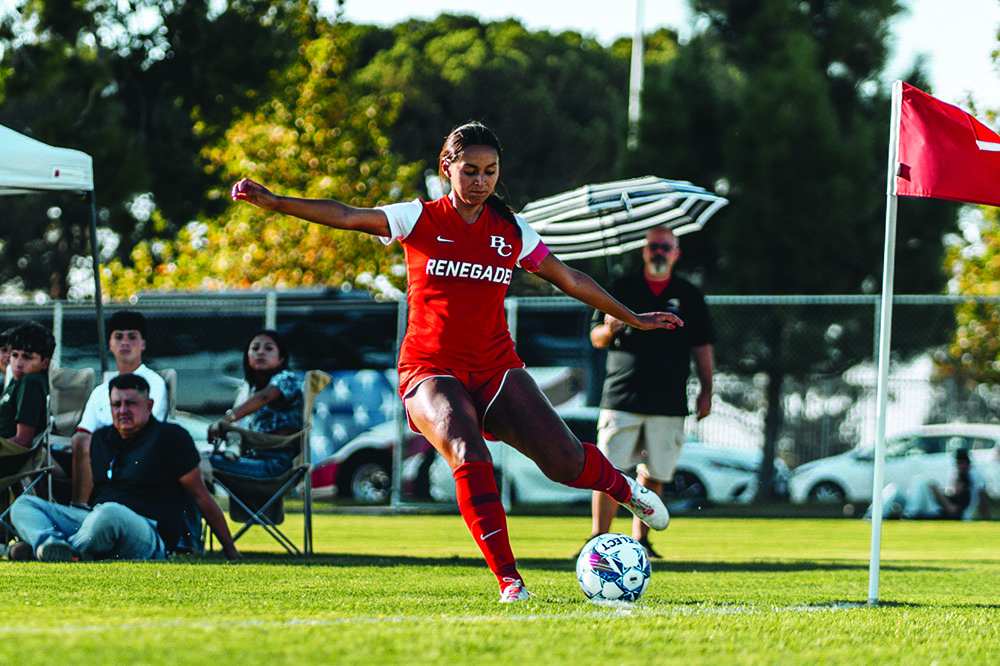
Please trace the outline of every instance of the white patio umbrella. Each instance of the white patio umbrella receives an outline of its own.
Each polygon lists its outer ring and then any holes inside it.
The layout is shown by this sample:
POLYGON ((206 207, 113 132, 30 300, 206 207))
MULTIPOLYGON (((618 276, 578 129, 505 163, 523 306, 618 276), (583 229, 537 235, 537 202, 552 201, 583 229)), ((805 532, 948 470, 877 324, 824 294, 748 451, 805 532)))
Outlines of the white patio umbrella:
POLYGON ((647 230, 657 226, 668 226, 678 236, 699 230, 728 200, 686 181, 669 180, 652 176, 590 185, 530 203, 519 213, 537 231, 548 248, 561 259, 566 260, 618 255, 643 246, 647 230))

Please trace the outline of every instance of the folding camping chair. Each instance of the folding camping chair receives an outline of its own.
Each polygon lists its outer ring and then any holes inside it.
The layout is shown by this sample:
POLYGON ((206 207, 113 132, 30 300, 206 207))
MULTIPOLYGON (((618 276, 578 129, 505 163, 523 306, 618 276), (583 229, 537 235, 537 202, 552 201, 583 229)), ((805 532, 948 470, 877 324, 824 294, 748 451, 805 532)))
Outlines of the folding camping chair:
POLYGON ((297 433, 284 436, 272 436, 254 433, 226 424, 225 430, 233 430, 244 434, 243 448, 267 449, 289 444, 296 441, 300 442, 300 453, 290 470, 278 477, 261 479, 252 478, 213 469, 213 482, 229 497, 229 512, 233 521, 243 523, 233 536, 236 541, 254 525, 260 525, 291 554, 311 554, 313 550, 312 538, 311 469, 309 434, 316 397, 333 380, 329 374, 316 370, 311 370, 306 373, 303 385, 303 429, 297 433), (296 488, 303 483, 304 544, 302 551, 276 526, 284 521, 284 497, 296 488))
MULTIPOLYGON (((51 459, 49 443, 53 420, 51 416, 51 396, 48 397, 46 406, 48 417, 46 427, 40 432, 36 433, 29 448, 25 449, 5 439, 0 438, 0 459, 15 455, 25 456, 24 461, 19 470, 0 479, 0 492, 8 496, 13 494, 20 495, 31 491, 45 478, 51 479, 51 472, 55 467, 51 459)), ((5 547, 11 536, 19 536, 9 520, 9 514, 13 501, 7 503, 0 515, 0 527, 5 528, 7 532, 7 537, 1 545, 5 547)), ((48 495, 51 496, 51 482, 48 495)))
POLYGON ((70 438, 74 434, 83 414, 87 402, 95 386, 96 372, 91 368, 76 369, 60 368, 49 372, 51 405, 53 445, 63 438, 70 438))

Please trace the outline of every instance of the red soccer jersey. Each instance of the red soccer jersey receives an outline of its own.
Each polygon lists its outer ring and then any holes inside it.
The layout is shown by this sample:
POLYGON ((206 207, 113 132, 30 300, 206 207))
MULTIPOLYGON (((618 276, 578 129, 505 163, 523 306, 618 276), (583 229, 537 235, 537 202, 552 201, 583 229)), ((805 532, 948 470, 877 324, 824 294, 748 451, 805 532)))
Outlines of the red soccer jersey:
POLYGON ((522 218, 517 218, 519 230, 486 205, 477 222, 470 225, 459 215, 448 198, 444 197, 432 202, 413 202, 382 207, 390 222, 391 237, 383 242, 398 238, 404 246, 408 284, 408 328, 401 347, 399 363, 427 364, 450 370, 485 370, 518 361, 505 317, 504 300, 513 269, 519 264, 527 270, 537 270, 537 264, 548 252, 535 231, 522 218))

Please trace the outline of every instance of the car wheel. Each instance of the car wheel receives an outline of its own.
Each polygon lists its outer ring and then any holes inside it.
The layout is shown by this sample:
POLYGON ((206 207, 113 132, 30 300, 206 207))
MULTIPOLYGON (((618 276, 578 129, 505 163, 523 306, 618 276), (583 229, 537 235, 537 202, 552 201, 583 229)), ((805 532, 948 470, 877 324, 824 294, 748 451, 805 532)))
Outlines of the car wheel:
POLYGON ((340 486, 347 489, 351 498, 360 503, 373 504, 385 503, 389 501, 392 490, 391 467, 391 458, 369 454, 358 457, 345 466, 344 475, 344 482, 340 486))
POLYGON ((810 491, 808 495, 809 499, 816 502, 832 504, 845 502, 846 497, 843 489, 836 483, 829 481, 824 481, 815 485, 810 491))
POLYGON ((672 482, 664 484, 663 491, 663 498, 665 503, 670 504, 682 503, 685 509, 696 509, 705 507, 708 503, 707 491, 704 485, 696 475, 688 472, 676 472, 672 482))

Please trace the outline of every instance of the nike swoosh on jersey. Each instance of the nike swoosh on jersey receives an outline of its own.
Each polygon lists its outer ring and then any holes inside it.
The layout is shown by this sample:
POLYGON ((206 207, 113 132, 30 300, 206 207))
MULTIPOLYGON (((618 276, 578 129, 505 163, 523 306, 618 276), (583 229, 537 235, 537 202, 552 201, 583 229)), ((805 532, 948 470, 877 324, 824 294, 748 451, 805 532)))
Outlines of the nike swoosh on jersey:
POLYGON ((445 238, 439 235, 437 237, 437 241, 440 242, 452 243, 455 242, 454 240, 445 238))

